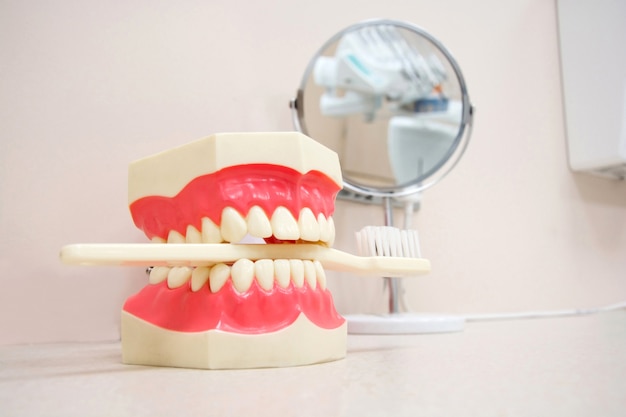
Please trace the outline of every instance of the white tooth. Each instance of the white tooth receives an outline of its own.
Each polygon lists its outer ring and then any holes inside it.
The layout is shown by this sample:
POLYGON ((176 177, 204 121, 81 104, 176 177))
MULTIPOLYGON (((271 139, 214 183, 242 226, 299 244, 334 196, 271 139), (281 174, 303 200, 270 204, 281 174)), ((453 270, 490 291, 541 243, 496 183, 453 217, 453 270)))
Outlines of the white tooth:
POLYGON ((231 274, 231 268, 225 264, 221 263, 214 266, 210 269, 209 278, 209 283, 210 289, 212 293, 216 293, 221 290, 231 274))
POLYGON ((333 218, 332 216, 328 218, 328 222, 330 231, 330 235, 328 240, 327 241, 328 246, 332 246, 334 244, 335 236, 335 227, 333 218))
POLYGON ((319 241, 320 235, 320 230, 319 225, 311 209, 306 207, 301 210, 298 221, 300 232, 300 238, 306 241, 310 241, 315 242, 319 241))
POLYGON ((329 241, 330 235, 330 230, 328 222, 325 216, 321 213, 320 213, 317 218, 320 230, 320 241, 325 242, 329 241))
POLYGON ((185 238, 182 234, 175 230, 170 230, 169 235, 168 233, 167 243, 185 243, 185 238))
POLYGON ((316 273, 317 281, 321 289, 324 290, 326 289, 326 277, 325 272, 322 265, 319 261, 313 261, 316 273))
POLYGON ((304 276, 305 280, 309 286, 313 289, 317 288, 316 287, 317 280, 316 279, 316 274, 315 267, 313 263, 314 262, 309 260, 305 260, 303 261, 304 271, 304 276))
POLYGON ((231 269, 231 274, 233 285, 238 292, 242 293, 249 290, 254 278, 254 264, 251 260, 243 258, 236 261, 233 265, 231 269))
POLYGON ((290 272, 291 278, 296 288, 301 288, 304 284, 304 266, 302 260, 293 259, 289 260, 290 272))
POLYGON ((167 279, 167 284, 170 289, 178 288, 186 283, 190 279, 192 272, 192 268, 184 266, 177 267, 173 267, 169 272, 167 279))
POLYGON ((270 222, 266 214, 262 208, 258 206, 253 206, 249 211, 246 219, 248 232, 251 236, 261 238, 266 238, 272 236, 272 227, 270 222))
POLYGON ((166 243, 166 240, 160 237, 156 236, 154 236, 151 240, 152 243, 166 243))
POLYGON ((278 239, 283 240, 296 240, 300 238, 300 233, 298 224, 289 210, 282 206, 278 206, 272 215, 271 220, 271 224, 274 236, 278 239))
POLYGON ((225 241, 233 243, 237 243, 243 239, 247 233, 247 226, 245 220, 238 211, 231 207, 227 207, 222 211, 221 224, 221 234, 225 241))
POLYGON ((210 271, 209 267, 203 266, 197 267, 193 270, 191 277, 191 287, 192 291, 197 292, 206 284, 209 279, 209 275, 210 271))
POLYGON ((262 289, 269 291, 273 289, 274 283, 274 262, 270 259, 261 259, 254 262, 254 273, 258 282, 262 289))
POLYGON ((186 230, 186 234, 185 238, 187 243, 202 243, 202 237, 201 232, 192 225, 188 225, 186 230))
POLYGON ((157 284, 162 282, 166 280, 169 273, 170 269, 169 267, 156 266, 151 269, 149 277, 149 283, 152 284, 157 284))
POLYGON ((289 286, 290 278, 290 268, 289 261, 285 259, 278 259, 274 261, 274 271, 276 280, 281 288, 286 288, 289 286))
POLYGON ((202 237, 202 243, 221 243, 223 240, 219 228, 211 219, 207 217, 202 217, 202 229, 201 233, 202 237))

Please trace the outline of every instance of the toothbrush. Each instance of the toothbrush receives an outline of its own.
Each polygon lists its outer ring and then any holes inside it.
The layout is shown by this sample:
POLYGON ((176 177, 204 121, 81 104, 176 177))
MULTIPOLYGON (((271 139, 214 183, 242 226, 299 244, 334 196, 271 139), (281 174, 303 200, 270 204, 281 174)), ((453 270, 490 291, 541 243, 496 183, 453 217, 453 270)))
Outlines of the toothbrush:
MULTIPOLYGON (((438 333, 463 331, 465 322, 465 317, 443 314, 430 314, 406 312, 400 312, 398 306, 390 304, 390 310, 388 314, 381 315, 361 314, 345 315, 348 325, 348 334, 370 334, 377 335, 438 333)), ((398 256, 420 259, 420 248, 417 230, 403 230, 390 226, 367 226, 357 233, 357 241, 359 248, 359 253, 367 255, 382 257, 388 259, 398 256)), ((395 278, 401 276, 389 274, 395 278)))
MULTIPOLYGON (((61 250, 60 257, 63 263, 74 265, 116 265, 139 266, 206 266, 218 263, 230 263, 242 258, 254 260, 263 259, 309 259, 319 261, 327 269, 343 272, 350 272, 361 275, 371 275, 375 276, 388 275, 408 277, 424 274, 430 272, 430 264, 428 260, 415 257, 406 257, 396 251, 397 255, 387 256, 358 256, 317 244, 166 244, 145 243, 147 244, 75 244, 64 246, 61 250)), ((395 247, 402 246, 402 240, 393 245, 395 247)))

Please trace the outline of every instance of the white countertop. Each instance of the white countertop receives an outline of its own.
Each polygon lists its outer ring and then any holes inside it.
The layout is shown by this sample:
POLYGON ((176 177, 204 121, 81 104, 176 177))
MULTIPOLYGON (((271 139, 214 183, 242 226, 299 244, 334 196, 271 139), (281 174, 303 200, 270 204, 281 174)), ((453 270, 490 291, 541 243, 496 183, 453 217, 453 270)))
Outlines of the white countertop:
POLYGON ((128 366, 120 363, 120 343, 31 345, 0 347, 0 416, 373 416, 626 416, 626 310, 589 316, 562 318, 470 323, 462 333, 407 336, 350 336, 347 359, 331 363, 295 368, 226 371, 216 371, 128 366))

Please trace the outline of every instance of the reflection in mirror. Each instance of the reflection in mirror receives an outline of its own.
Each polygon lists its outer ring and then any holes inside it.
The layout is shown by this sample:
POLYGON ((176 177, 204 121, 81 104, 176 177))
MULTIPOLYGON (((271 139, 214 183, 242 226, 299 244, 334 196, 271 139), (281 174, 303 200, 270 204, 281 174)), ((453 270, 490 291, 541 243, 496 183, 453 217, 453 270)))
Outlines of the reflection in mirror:
POLYGON ((379 196, 399 196, 414 193, 434 183, 434 174, 445 175, 460 156, 466 144, 471 116, 471 108, 464 81, 459 69, 452 57, 438 41, 419 28, 402 22, 381 20, 360 23, 340 32, 328 41, 313 58, 307 67, 294 106, 294 120, 298 129, 339 153, 346 188, 368 195, 379 196))

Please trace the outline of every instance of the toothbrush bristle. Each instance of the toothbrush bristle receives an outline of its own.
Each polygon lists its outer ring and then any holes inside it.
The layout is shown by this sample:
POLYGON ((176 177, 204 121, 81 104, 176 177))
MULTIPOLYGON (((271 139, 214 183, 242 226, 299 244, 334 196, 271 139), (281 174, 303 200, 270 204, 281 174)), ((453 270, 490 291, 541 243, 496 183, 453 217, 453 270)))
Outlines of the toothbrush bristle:
POLYGON ((394 257, 417 258, 421 257, 418 234, 417 230, 401 230, 397 228, 388 226, 367 226, 356 233, 357 245, 358 253, 362 256, 381 256, 394 257))

